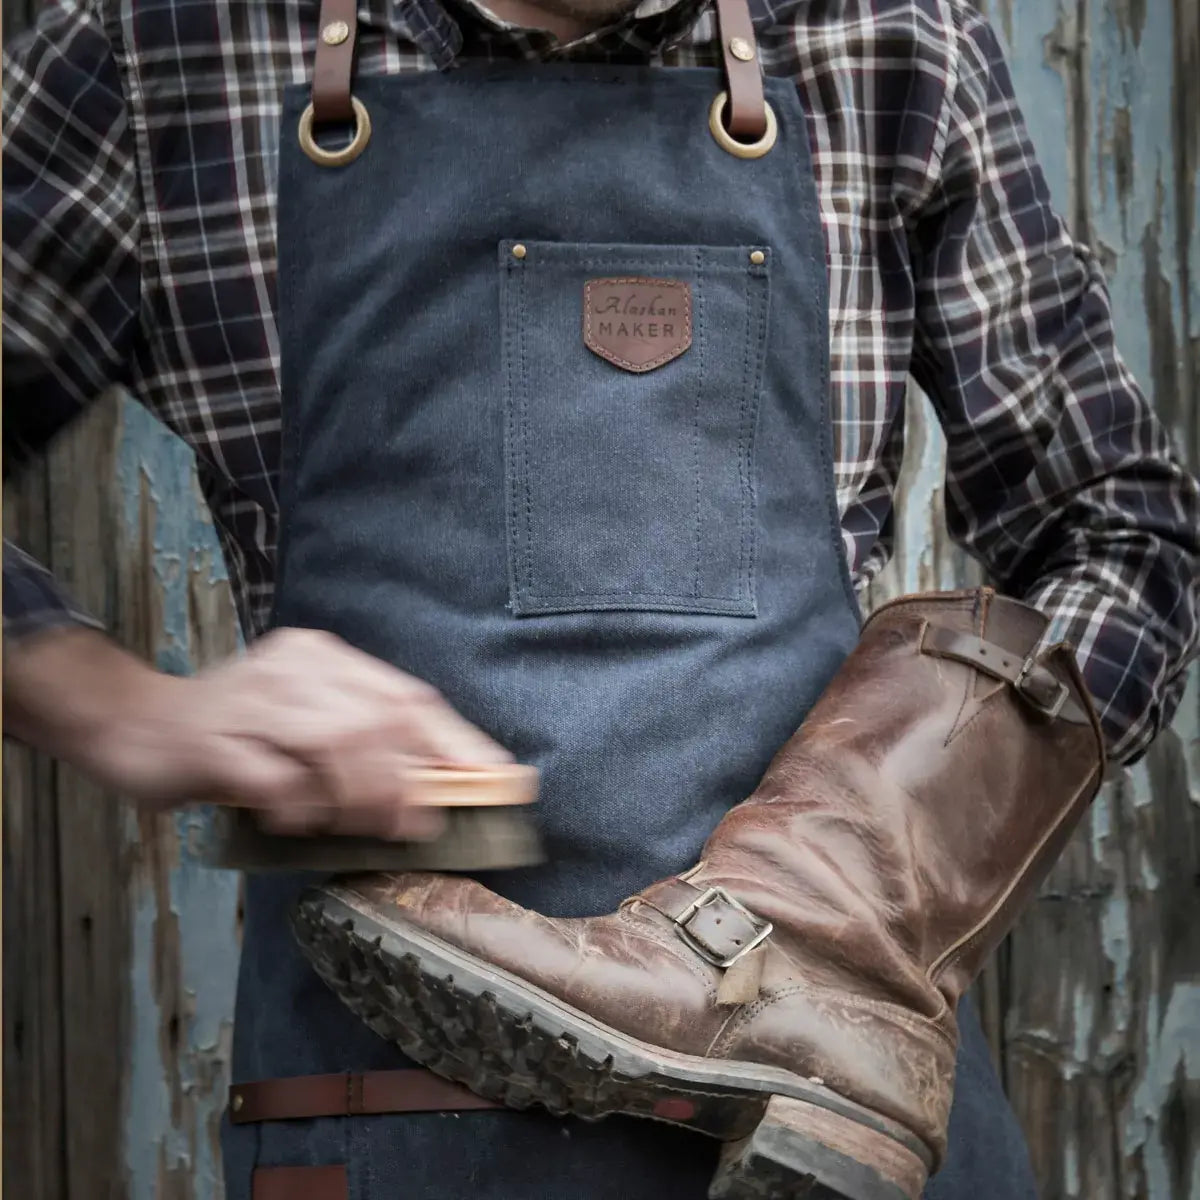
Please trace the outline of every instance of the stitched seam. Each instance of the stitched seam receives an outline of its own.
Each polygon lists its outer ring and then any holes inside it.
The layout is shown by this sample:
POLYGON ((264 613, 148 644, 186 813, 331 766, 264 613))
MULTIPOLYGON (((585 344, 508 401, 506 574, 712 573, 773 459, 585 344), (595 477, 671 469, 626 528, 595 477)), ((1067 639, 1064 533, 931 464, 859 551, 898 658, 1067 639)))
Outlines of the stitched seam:
POLYGON ((909 593, 884 602, 873 611, 870 618, 872 622, 881 614, 887 612, 895 612, 933 602, 937 603, 938 607, 952 612, 967 609, 974 610, 976 605, 976 594, 987 588, 975 588, 944 592, 931 592, 909 593))
MULTIPOLYGON (((954 720, 943 742, 943 748, 948 747, 958 732, 971 695, 974 676, 968 673, 965 691, 954 720)), ((922 648, 925 638, 930 626, 928 619, 922 619, 916 640, 918 661, 921 657, 930 657, 934 659, 936 670, 940 681, 941 677, 940 667, 936 665, 940 660, 936 656, 924 654, 922 648)))
POLYGON ((743 608, 747 602, 741 597, 736 596, 678 595, 674 593, 631 593, 626 591, 617 590, 609 592, 597 591, 582 593, 550 594, 538 593, 536 599, 540 601, 559 601, 571 603, 582 602, 595 597, 615 596, 625 598, 632 602, 644 598, 651 598, 657 600, 672 600, 684 605, 697 601, 705 601, 739 608, 743 608))
POLYGON ((598 344, 588 343, 588 348, 598 355, 611 363, 631 372, 639 374, 646 373, 679 357, 690 348, 690 343, 682 346, 665 355, 645 363, 635 363, 611 352, 598 344))
MULTIPOLYGON (((534 247, 527 262, 536 265, 543 271, 575 272, 579 269, 618 270, 619 276, 606 276, 593 282, 645 283, 650 282, 678 285, 687 281, 654 274, 628 275, 643 265, 650 272, 660 272, 666 267, 684 270, 695 266, 695 257, 683 247, 663 246, 654 257, 644 259, 620 246, 611 252, 584 256, 578 253, 579 243, 542 243, 530 241, 529 245, 534 247)), ((708 274, 721 274, 740 278, 745 270, 743 255, 751 248, 723 247, 700 247, 698 252, 708 274)))
POLYGON ((746 277, 747 299, 747 312, 749 317, 749 292, 752 279, 761 279, 757 301, 758 319, 758 333, 755 350, 755 363, 752 388, 747 399, 748 414, 744 424, 744 447, 746 542, 746 589, 751 605, 756 606, 756 574, 755 569, 757 553, 756 518, 757 501, 753 469, 753 454, 766 356, 767 324, 769 301, 769 277, 764 266, 761 272, 749 271, 746 277))
POLYGON ((521 281, 519 291, 519 333, 522 425, 522 451, 524 472, 526 540, 524 550, 526 584, 525 589, 527 595, 533 595, 532 536, 532 499, 530 481, 528 409, 528 373, 526 357, 527 297, 523 270, 518 275, 521 281))
POLYGON ((705 1052, 706 1057, 725 1057, 725 1052, 732 1043, 732 1034, 731 1025, 735 1029, 746 1005, 732 1006, 724 1022, 723 1022, 710 1042, 705 1052))
POLYGON ((743 593, 747 591, 747 509, 749 496, 746 455, 746 414, 750 383, 751 361, 752 317, 750 299, 750 277, 748 273, 743 277, 743 308, 745 315, 745 327, 743 337, 743 362, 742 375, 743 383, 738 425, 737 461, 741 487, 741 503, 739 507, 739 562, 738 566, 739 588, 743 593))
POLYGON ((507 314, 512 301, 511 289, 521 285, 514 281, 512 264, 507 262, 505 276, 505 295, 502 301, 502 325, 504 332, 505 373, 507 390, 505 463, 508 474, 509 556, 510 586, 512 590, 511 600, 515 608, 520 606, 521 588, 521 566, 525 548, 521 544, 518 500, 519 490, 517 455, 517 409, 516 356, 512 341, 520 333, 512 330, 507 314))
MULTIPOLYGON (((948 747, 950 743, 969 729, 989 711, 988 705, 1004 690, 1004 685, 1000 684, 996 689, 981 697, 974 696, 974 678, 969 683, 969 697, 974 700, 978 707, 961 725, 956 724, 952 729, 943 746, 948 747)), ((964 710, 967 703, 964 699, 964 710)))

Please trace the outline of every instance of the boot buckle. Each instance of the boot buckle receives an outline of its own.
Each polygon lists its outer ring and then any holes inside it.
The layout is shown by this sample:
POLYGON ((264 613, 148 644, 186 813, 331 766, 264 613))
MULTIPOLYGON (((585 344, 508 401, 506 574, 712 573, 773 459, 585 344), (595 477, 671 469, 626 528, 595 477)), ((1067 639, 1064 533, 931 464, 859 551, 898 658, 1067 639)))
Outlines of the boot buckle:
POLYGON ((1039 661, 1036 655, 1031 654, 1024 661, 1013 683, 1016 691, 1027 704, 1040 714, 1050 719, 1055 719, 1061 714, 1070 696, 1070 689, 1039 661), (1047 695, 1045 684, 1053 684, 1054 691, 1047 695), (1040 669, 1042 674, 1033 679, 1033 671, 1040 669))
POLYGON ((673 919, 677 933, 690 948, 711 964, 725 970, 763 942, 773 932, 773 925, 755 915, 720 886, 710 887, 673 919))

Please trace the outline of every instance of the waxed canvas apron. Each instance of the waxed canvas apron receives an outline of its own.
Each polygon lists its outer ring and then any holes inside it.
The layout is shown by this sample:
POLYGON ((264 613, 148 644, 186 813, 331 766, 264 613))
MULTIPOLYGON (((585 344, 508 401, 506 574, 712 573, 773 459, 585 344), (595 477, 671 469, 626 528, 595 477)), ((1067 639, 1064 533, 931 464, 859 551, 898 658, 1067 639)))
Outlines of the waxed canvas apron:
MULTIPOLYGON (((436 686, 465 716, 542 771, 547 865, 488 879, 495 890, 551 915, 599 915, 651 881, 689 866, 726 809, 748 794, 856 641, 859 620, 842 547, 832 479, 825 252, 803 113, 790 81, 766 80, 778 143, 760 159, 741 159, 716 144, 707 116, 723 79, 720 70, 525 64, 463 67, 445 74, 357 79, 353 94, 371 119, 371 141, 354 161, 332 168, 310 161, 292 135, 311 97, 308 87, 288 90, 282 120, 278 221, 284 432, 278 624, 322 628, 436 686)), ((716 1143, 651 1121, 563 1122, 539 1110, 270 1121, 224 1131, 228 1200, 250 1200, 254 1168, 343 1163, 346 1194, 356 1200, 703 1197, 717 1156, 716 1143)), ((398 1067, 407 1061, 342 1008, 302 959, 287 930, 287 912, 305 879, 264 875, 249 878, 233 1064, 235 1081, 398 1067)))

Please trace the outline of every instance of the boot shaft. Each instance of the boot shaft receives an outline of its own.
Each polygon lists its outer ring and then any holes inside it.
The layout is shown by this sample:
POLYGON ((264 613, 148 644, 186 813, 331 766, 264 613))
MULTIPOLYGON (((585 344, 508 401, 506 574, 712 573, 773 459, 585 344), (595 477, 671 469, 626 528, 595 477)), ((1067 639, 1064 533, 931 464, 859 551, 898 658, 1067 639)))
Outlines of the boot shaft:
POLYGON ((942 1007, 931 986, 952 1006, 970 983, 1063 848, 1104 775, 1103 741, 1091 703, 1068 647, 1039 648, 1047 618, 1019 602, 981 590, 900 598, 877 611, 865 625, 859 643, 796 735, 779 752, 750 801, 731 812, 708 845, 705 871, 739 876, 738 893, 751 908, 809 943, 825 935, 830 956, 857 963, 882 992, 942 1007))

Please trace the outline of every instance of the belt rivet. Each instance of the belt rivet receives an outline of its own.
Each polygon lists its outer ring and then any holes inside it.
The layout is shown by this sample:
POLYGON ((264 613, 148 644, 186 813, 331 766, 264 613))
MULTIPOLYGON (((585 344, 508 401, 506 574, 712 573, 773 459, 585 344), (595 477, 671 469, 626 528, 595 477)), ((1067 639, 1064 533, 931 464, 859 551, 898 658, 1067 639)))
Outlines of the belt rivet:
POLYGON ((244 1104, 244 1099, 241 1093, 232 1096, 231 1107, 234 1112, 239 1112, 242 1108, 244 1104))
POLYGON ((342 44, 348 39, 350 31, 346 21, 336 20, 325 25, 321 32, 321 39, 326 45, 335 46, 342 44))
POLYGON ((750 253, 750 262, 754 265, 761 265, 765 263, 765 253, 760 250, 755 250, 750 253))
POLYGON ((517 244, 512 247, 512 253, 513 257, 519 260, 524 259, 527 255, 527 249, 525 245, 521 244, 517 244))
POLYGON ((753 46, 747 39, 739 37, 732 37, 729 43, 729 50, 732 56, 741 61, 748 62, 753 60, 755 56, 755 50, 753 46))

